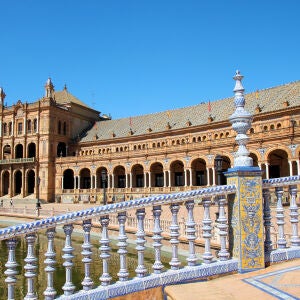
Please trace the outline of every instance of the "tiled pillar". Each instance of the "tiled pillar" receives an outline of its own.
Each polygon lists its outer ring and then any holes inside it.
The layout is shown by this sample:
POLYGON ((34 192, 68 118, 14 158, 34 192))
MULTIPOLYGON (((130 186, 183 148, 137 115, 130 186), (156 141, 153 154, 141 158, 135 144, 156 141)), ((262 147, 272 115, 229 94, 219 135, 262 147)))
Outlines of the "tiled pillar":
POLYGON ((260 269, 265 268, 264 249, 263 216, 262 183, 262 171, 257 167, 234 167, 226 173, 228 185, 234 184, 237 188, 236 195, 229 195, 228 208, 229 228, 231 228, 229 235, 229 247, 233 257, 238 259, 239 264, 238 268, 240 273, 243 273, 260 269))

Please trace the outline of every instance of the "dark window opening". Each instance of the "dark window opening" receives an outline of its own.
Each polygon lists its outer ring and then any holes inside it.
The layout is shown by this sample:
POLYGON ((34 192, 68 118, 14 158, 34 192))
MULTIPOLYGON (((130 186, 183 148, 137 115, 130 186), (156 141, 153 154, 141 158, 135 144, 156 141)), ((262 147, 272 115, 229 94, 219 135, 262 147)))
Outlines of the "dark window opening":
POLYGON ((159 174, 155 174, 155 187, 162 187, 164 186, 164 182, 163 173, 157 173, 159 174))

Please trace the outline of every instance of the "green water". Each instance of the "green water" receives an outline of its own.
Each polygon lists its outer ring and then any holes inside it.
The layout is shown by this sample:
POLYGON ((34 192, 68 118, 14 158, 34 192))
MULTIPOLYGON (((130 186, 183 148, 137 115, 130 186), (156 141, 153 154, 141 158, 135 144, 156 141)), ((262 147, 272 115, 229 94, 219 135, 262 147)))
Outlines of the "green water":
MULTIPOLYGON (((44 299, 43 293, 47 285, 47 276, 44 270, 46 266, 44 262, 47 249, 47 237, 43 234, 39 234, 35 246, 35 253, 38 258, 37 263, 37 276, 35 279, 35 290, 38 294, 38 299, 44 299)), ((19 265, 18 269, 19 275, 17 275, 17 283, 15 287, 15 299, 22 299, 26 296, 27 290, 27 282, 24 273, 24 260, 27 255, 27 246, 24 238, 20 239, 16 251, 16 260, 19 265)), ((58 296, 63 294, 62 286, 65 284, 65 269, 62 265, 64 261, 62 258, 63 253, 62 251, 65 242, 63 236, 55 238, 56 266, 55 264, 56 270, 54 273, 54 287, 58 296)), ((75 286, 77 291, 82 289, 81 283, 84 278, 84 265, 81 260, 83 258, 81 254, 82 248, 82 241, 80 241, 76 238, 72 240, 72 245, 74 249, 73 255, 74 255, 73 261, 74 265, 72 269, 72 281, 75 286)), ((99 277, 102 275, 102 262, 99 257, 100 253, 99 249, 99 242, 96 238, 92 238, 93 247, 92 248, 92 263, 90 266, 91 272, 91 276, 94 282, 94 288, 100 285, 99 277)), ((7 262, 8 252, 5 241, 0 241, 0 291, 1 299, 7 299, 7 287, 4 281, 6 277, 4 273, 6 269, 5 264, 7 262)), ((112 248, 111 255, 109 262, 109 272, 112 277, 112 282, 117 281, 118 277, 117 274, 119 270, 119 256, 116 249, 111 245, 112 248)), ((127 257, 127 267, 130 274, 129 277, 131 278, 135 276, 135 270, 137 266, 137 258, 135 249, 129 247, 127 257)), ((145 257, 145 265, 148 270, 148 273, 152 273, 153 257, 153 252, 150 258, 145 257)))

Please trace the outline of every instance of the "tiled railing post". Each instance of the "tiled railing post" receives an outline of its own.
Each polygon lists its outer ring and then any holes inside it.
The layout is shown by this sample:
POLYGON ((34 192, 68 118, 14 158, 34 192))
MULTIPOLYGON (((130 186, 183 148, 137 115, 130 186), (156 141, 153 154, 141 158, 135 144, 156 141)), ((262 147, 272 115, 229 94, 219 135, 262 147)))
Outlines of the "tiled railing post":
POLYGON ((241 273, 252 271, 259 269, 265 268, 264 241, 263 214, 262 187, 262 182, 261 171, 254 167, 238 167, 230 169, 226 174, 228 184, 235 184, 237 189, 235 196, 229 197, 228 205, 229 213, 229 225, 231 229, 229 239, 230 243, 229 247, 233 257, 238 259, 238 268, 241 273))
POLYGON ((193 211, 195 205, 194 200, 189 200, 185 202, 186 210, 187 208, 188 214, 186 224, 186 232, 187 238, 189 242, 189 256, 187 260, 189 266, 195 266, 197 261, 197 258, 195 252, 195 246, 196 234, 195 224, 196 224, 194 220, 193 211))
POLYGON ((137 230, 136 234, 137 238, 136 242, 137 244, 136 248, 137 252, 138 260, 138 265, 135 271, 137 275, 137 277, 143 277, 147 274, 147 270, 144 264, 144 260, 145 242, 146 244, 144 226, 145 212, 145 208, 141 208, 143 209, 139 209, 136 211, 137 221, 137 230))
POLYGON ((179 231, 178 218, 177 219, 179 209, 179 205, 177 203, 175 204, 171 204, 170 208, 172 215, 172 222, 170 228, 170 237, 171 237, 170 241, 172 249, 172 258, 169 264, 170 264, 172 270, 177 270, 181 264, 178 258, 179 231))
POLYGON ((154 274, 158 274, 162 273, 163 265, 161 261, 161 249, 162 245, 161 240, 163 239, 161 234, 162 230, 160 224, 160 218, 162 210, 160 205, 156 205, 158 206, 153 206, 154 230, 153 228, 153 239, 154 241, 153 246, 155 253, 155 261, 153 265, 154 274))
POLYGON ((109 265, 110 251, 111 249, 109 245, 108 227, 109 223, 109 215, 105 215, 100 217, 100 221, 102 228, 102 233, 100 241, 101 247, 100 245, 100 250, 101 252, 100 257, 102 260, 103 272, 100 278, 101 284, 103 286, 107 286, 109 285, 112 278, 109 273, 109 265))
POLYGON ((297 186, 295 185, 293 185, 289 187, 289 192, 291 197, 290 206, 290 220, 292 227, 291 246, 300 246, 300 240, 298 230, 298 225, 299 221, 298 219, 299 215, 298 211, 298 207, 296 203, 297 191, 297 186))
POLYGON ((54 299, 57 293, 56 292, 53 286, 53 274, 55 270, 55 266, 56 262, 55 257, 56 255, 54 249, 54 240, 55 232, 56 232, 55 228, 48 228, 46 232, 46 234, 48 242, 47 253, 46 251, 45 256, 46 258, 44 262, 46 266, 45 271, 47 275, 47 287, 43 294, 44 294, 45 298, 45 300, 50 300, 54 299))
POLYGON ((272 250, 271 229, 271 225, 272 225, 271 221, 272 219, 270 205, 270 193, 269 189, 263 189, 263 207, 264 207, 263 211, 263 215, 265 232, 265 236, 264 247, 265 253, 270 253, 272 250))
POLYGON ((17 281, 16 276, 19 272, 15 269, 18 267, 15 256, 15 251, 18 240, 16 238, 12 238, 6 241, 6 242, 8 250, 8 260, 5 266, 7 268, 5 272, 4 273, 7 277, 4 282, 8 285, 8 300, 11 300, 16 298, 14 297, 15 291, 15 285, 17 281))
POLYGON ((36 234, 34 233, 30 233, 25 236, 25 237, 27 244, 27 255, 25 259, 23 260, 27 263, 24 267, 25 271, 26 271, 24 275, 27 279, 27 293, 24 299, 28 300, 29 299, 37 299, 37 295, 35 291, 34 290, 34 278, 38 275, 36 274, 37 264, 36 266, 37 259, 34 253, 34 244, 36 240, 36 234))
POLYGON ((127 256, 127 238, 125 228, 126 217, 127 218, 126 212, 119 212, 118 215, 119 229, 119 233, 117 246, 119 247, 118 251, 117 251, 120 257, 120 269, 118 273, 119 279, 120 281, 124 281, 128 280, 129 273, 127 269, 126 254, 127 256))
POLYGON ((284 209, 282 203, 283 192, 283 188, 281 187, 276 187, 275 190, 275 192, 277 199, 276 215, 278 228, 278 242, 277 240, 278 247, 279 249, 286 248, 287 241, 286 240, 284 230, 284 223, 285 225, 284 216, 284 209))
POLYGON ((92 253, 91 248, 92 246, 90 240, 90 233, 92 225, 91 220, 92 219, 88 219, 83 221, 84 238, 84 242, 82 245, 82 249, 83 249, 81 253, 83 256, 82 263, 83 261, 85 272, 85 276, 82 282, 83 289, 86 290, 90 290, 93 286, 93 280, 91 279, 90 272, 90 266, 92 262, 92 258, 91 257, 92 253))
POLYGON ((249 138, 246 133, 251 127, 253 117, 245 108, 244 88, 242 84, 243 77, 238 70, 234 76, 235 84, 234 90, 235 95, 234 99, 235 111, 229 118, 233 129, 237 132, 236 141, 238 145, 238 149, 234 155, 234 161, 233 168, 230 168, 226 174, 228 184, 235 184, 237 190, 234 198, 229 201, 230 214, 229 219, 232 235, 229 239, 233 256, 239 260, 239 272, 253 271, 265 267, 263 227, 263 212, 262 189, 262 173, 259 167, 253 167, 253 159, 249 156, 250 152, 246 148, 249 138))

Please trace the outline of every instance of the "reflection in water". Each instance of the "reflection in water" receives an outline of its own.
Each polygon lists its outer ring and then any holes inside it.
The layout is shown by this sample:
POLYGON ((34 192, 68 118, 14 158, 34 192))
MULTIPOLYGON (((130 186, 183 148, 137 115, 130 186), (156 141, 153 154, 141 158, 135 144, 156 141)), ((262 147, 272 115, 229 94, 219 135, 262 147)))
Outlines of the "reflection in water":
MULTIPOLYGON (((38 258, 37 263, 37 276, 35 279, 35 291, 37 291, 39 300, 44 298, 43 293, 46 288, 47 282, 47 275, 44 270, 46 266, 44 262, 47 249, 47 237, 43 234, 38 234, 35 246, 35 254, 38 258)), ((24 260, 27 255, 27 248, 25 238, 20 239, 16 249, 16 260, 19 265, 18 269, 17 282, 15 288, 15 299, 22 299, 26 296, 27 290, 27 282, 24 273, 24 260)), ((56 270, 54 273, 54 287, 57 291, 57 295, 62 295, 63 293, 62 287, 65 282, 65 269, 63 265, 64 260, 62 259, 63 251, 62 251, 65 242, 63 236, 59 237, 57 233, 54 246, 56 255, 56 270)), ((72 281, 75 286, 76 286, 76 291, 83 289, 81 283, 84 278, 84 266, 81 260, 83 258, 81 254, 82 248, 82 241, 80 240, 72 239, 72 245, 74 249, 73 255, 76 256, 73 258, 72 281)), ((98 240, 92 237, 91 241, 92 245, 92 263, 90 266, 91 271, 90 273, 96 287, 100 285, 99 277, 102 275, 102 262, 99 257, 100 253, 98 240)), ((6 276, 4 274, 6 269, 5 264, 7 262, 8 252, 5 241, 1 241, 0 244, 0 294, 3 300, 7 298, 7 288, 5 281, 6 276)), ((109 271, 113 282, 118 280, 117 274, 119 270, 119 256, 116 249, 112 248, 109 266, 109 271)), ((137 257, 135 249, 128 249, 127 260, 127 265, 130 279, 135 276, 135 270, 137 266, 137 257)), ((149 273, 152 273, 153 256, 152 254, 152 259, 145 257, 145 265, 149 273)))

